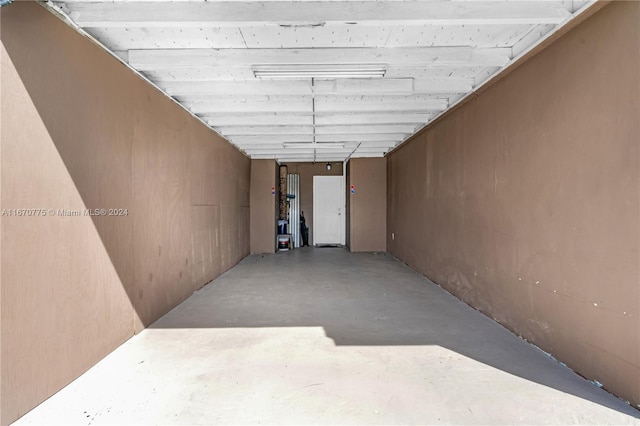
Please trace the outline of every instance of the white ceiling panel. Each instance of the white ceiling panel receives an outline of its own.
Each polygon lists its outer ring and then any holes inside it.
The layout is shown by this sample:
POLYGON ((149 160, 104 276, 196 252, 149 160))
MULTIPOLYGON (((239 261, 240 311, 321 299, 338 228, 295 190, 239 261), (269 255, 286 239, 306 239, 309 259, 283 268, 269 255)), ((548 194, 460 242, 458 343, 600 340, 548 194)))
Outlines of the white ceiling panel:
POLYGON ((223 114, 236 113, 272 113, 276 112, 285 113, 313 113, 312 100, 308 100, 301 96, 286 100, 280 100, 256 97, 252 97, 245 100, 236 98, 211 97, 210 101, 198 98, 198 100, 182 99, 181 103, 195 114, 212 114, 219 113, 223 114))
POLYGON ((416 95, 411 96, 316 96, 315 103, 315 111, 320 112, 389 112, 408 111, 425 113, 431 111, 439 111, 448 108, 448 100, 441 98, 416 95))
POLYGON ((223 127, 216 127, 217 131, 230 137, 237 136, 241 136, 262 135, 267 137, 270 135, 285 135, 289 134, 294 135, 313 135, 314 130, 314 126, 307 126, 285 125, 279 126, 274 125, 270 126, 245 126, 223 127))
POLYGON ((315 141, 320 142, 327 143, 331 142, 335 143, 344 142, 352 142, 395 141, 399 141, 405 138, 409 133, 379 133, 377 134, 342 134, 320 135, 315 135, 315 141))
MULTIPOLYGON (((351 48, 358 47, 365 48, 380 47, 451 46, 463 46, 473 43, 472 47, 510 47, 537 25, 529 24, 517 25, 465 25, 463 29, 452 26, 423 25, 401 26, 381 25, 376 27, 351 25, 347 26, 285 27, 269 27, 265 26, 247 27, 241 29, 247 48, 299 48, 344 47, 351 48)), ((210 45, 206 47, 216 48, 210 45)))
POLYGON ((445 26, 404 26, 394 27, 388 40, 385 45, 386 47, 433 46, 468 46, 481 48, 500 47, 510 47, 537 25, 531 24, 511 25, 466 25, 457 27, 445 26))
POLYGON ((163 69, 152 69, 140 72, 153 82, 174 81, 255 81, 254 74, 250 67, 240 68, 218 67, 213 67, 201 66, 203 67, 189 68, 163 69))
POLYGON ((589 0, 431 0, 358 0, 275 0, 257 1, 235 0, 70 0, 50 2, 45 4, 95 40, 253 158, 271 158, 283 161, 342 161, 348 158, 382 156, 482 85, 593 3, 589 0), (310 146, 290 145, 301 142, 310 146))
POLYGON ((355 24, 377 26, 387 23, 406 25, 490 25, 529 24, 561 24, 570 14, 559 1, 520 1, 516 2, 496 1, 442 1, 425 2, 413 1, 399 2, 381 1, 377 2, 349 1, 340 2, 324 1, 291 2, 285 1, 232 1, 208 2, 200 1, 182 2, 162 1, 146 2, 134 1, 108 2, 62 2, 62 9, 79 25, 87 27, 149 27, 230 26, 234 27, 262 25, 269 26, 314 26, 355 24))
POLYGON ((468 46, 430 46, 428 47, 381 48, 363 48, 359 49, 341 48, 270 49, 138 49, 127 52, 130 65, 141 71, 163 69, 213 67, 229 67, 236 68, 283 64, 393 64, 398 67, 435 66, 503 66, 510 60, 511 48, 482 48, 474 49, 468 46))
POLYGON ((175 27, 93 27, 86 30, 104 44, 115 50, 148 49, 183 49, 206 48, 241 48, 246 47, 240 28, 231 27, 187 27, 181 28, 175 27))
POLYGON ((315 118, 315 122, 316 126, 340 125, 391 124, 411 124, 424 123, 430 120, 434 114, 408 113, 397 113, 391 112, 389 113, 375 113, 365 114, 361 113, 343 114, 322 114, 318 113, 315 118))
POLYGON ((205 115, 201 116, 206 122, 215 127, 249 126, 254 125, 258 126, 267 125, 279 126, 286 125, 307 125, 312 126, 314 123, 314 118, 312 114, 304 115, 298 115, 282 113, 263 113, 265 114, 220 115, 222 114, 205 115))
POLYGON ((352 134, 388 134, 397 133, 410 134, 414 132, 416 127, 415 125, 399 124, 384 124, 380 125, 374 124, 372 125, 349 125, 327 126, 317 126, 315 130, 317 135, 329 135, 352 134))
POLYGON ((378 27, 350 25, 336 26, 299 26, 285 27, 281 26, 273 27, 262 26, 246 27, 241 29, 248 48, 314 48, 335 47, 346 48, 367 47, 372 48, 385 46, 394 27, 390 25, 382 25, 378 27))
POLYGON ((243 136, 245 135, 237 136, 229 136, 228 139, 233 143, 241 147, 244 145, 267 144, 286 143, 284 142, 293 143, 312 143, 314 139, 313 135, 286 135, 281 134, 277 135, 261 135, 243 136))
MULTIPOLYGON (((159 82, 227 81, 260 81, 255 76, 251 67, 214 67, 203 66, 194 68, 155 69, 142 72, 152 81, 159 82)), ((430 79, 453 77, 473 80, 479 73, 488 73, 492 75, 501 68, 496 66, 492 67, 477 66, 473 67, 464 65, 443 67, 413 66, 400 67, 389 64, 384 78, 394 79, 399 78, 430 79)))

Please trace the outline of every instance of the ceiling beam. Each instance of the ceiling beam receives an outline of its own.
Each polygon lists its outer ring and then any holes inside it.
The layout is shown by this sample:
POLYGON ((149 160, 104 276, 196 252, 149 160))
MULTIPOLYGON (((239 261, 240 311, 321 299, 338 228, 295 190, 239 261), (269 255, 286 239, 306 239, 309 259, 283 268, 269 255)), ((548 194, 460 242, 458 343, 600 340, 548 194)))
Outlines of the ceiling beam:
POLYGON ((379 78, 369 79, 350 79, 320 80, 315 82, 313 90, 315 94, 321 95, 326 94, 412 94, 414 91, 414 80, 411 78, 399 78, 395 79, 379 78))
POLYGON ((489 25, 512 24, 559 24, 567 18, 569 11, 560 6, 561 2, 543 1, 451 1, 445 2, 399 1, 304 1, 300 2, 284 1, 222 1, 194 2, 131 1, 121 2, 67 2, 63 8, 77 24, 87 27, 147 27, 160 26, 164 27, 187 26, 205 27, 284 26, 314 26, 338 24, 376 25, 489 25))
POLYGON ((325 150, 312 150, 307 154, 277 154, 278 160, 283 161, 291 162, 296 161, 305 161, 328 162, 334 162, 343 161, 350 153, 337 153, 325 152, 325 150), (296 160, 296 158, 301 158, 301 156, 308 158, 309 159, 303 160, 296 160))
POLYGON ((309 114, 313 113, 311 100, 301 99, 294 99, 284 102, 279 102, 267 99, 253 99, 249 100, 235 99, 220 99, 222 100, 202 101, 183 101, 182 104, 196 114, 205 115, 223 113, 229 114, 256 113, 305 113, 309 114))
POLYGON ((391 95, 412 94, 465 93, 473 89, 473 80, 468 78, 451 77, 415 79, 411 78, 353 79, 321 80, 312 85, 310 79, 304 80, 275 81, 271 80, 255 81, 191 81, 159 82, 158 86, 171 96, 207 95, 216 96, 245 95, 251 96, 264 95, 309 95, 316 94, 320 95, 337 94, 387 94, 391 95))
MULTIPOLYGON (((284 125, 282 126, 253 126, 215 127, 216 131, 228 137, 239 136, 255 136, 268 138, 273 135, 314 135, 314 130, 313 126, 302 126, 284 125)), ((356 134, 363 135, 367 134, 392 133, 397 133, 410 134, 414 132, 416 125, 406 124, 389 124, 387 125, 354 125, 320 126, 315 128, 315 135, 333 135, 356 134)))
POLYGON ((215 130, 226 136, 240 136, 244 135, 249 136, 253 135, 258 136, 281 135, 291 134, 296 135, 313 135, 313 126, 278 125, 272 126, 245 126, 223 127, 215 127, 215 130))
MULTIPOLYGON (((353 150, 359 145, 362 147, 370 148, 389 149, 397 145, 398 141, 383 140, 379 141, 345 141, 341 142, 344 146, 344 148, 353 150)), ((284 142, 262 142, 260 143, 241 143, 235 145, 246 151, 265 149, 268 150, 278 150, 284 148, 284 142)))
POLYGON ((257 114, 229 115, 222 115, 218 114, 212 115, 201 115, 201 118, 214 127, 252 126, 272 126, 295 125, 313 125, 313 116, 311 112, 307 115, 300 115, 273 113, 257 114))
MULTIPOLYGON (((251 66, 240 68, 232 68, 224 66, 204 66, 197 68, 180 68, 147 70, 142 73, 150 79, 159 84, 166 82, 189 82, 212 81, 241 82, 256 81, 251 66)), ((416 81, 420 79, 461 78, 473 83, 478 72, 487 68, 480 65, 471 67, 466 64, 455 64, 448 66, 428 66, 424 64, 409 66, 396 66, 390 63, 385 78, 414 78, 416 81)), ((496 71, 499 66, 492 66, 496 71)), ((504 54, 511 51, 507 49, 504 54)))
MULTIPOLYGON (((377 141, 394 143, 405 139, 408 134, 402 133, 395 133, 391 134, 353 134, 315 135, 315 142, 372 142, 377 141)), ((233 143, 239 146, 257 144, 277 144, 287 142, 311 143, 314 139, 313 135, 283 135, 263 135, 262 136, 248 135, 230 136, 228 139, 233 143)))
POLYGON ((183 105, 196 114, 203 115, 212 115, 220 113, 231 114, 282 113, 312 114, 314 111, 319 114, 324 113, 366 113, 387 112, 391 113, 408 112, 419 113, 436 112, 446 109, 448 105, 448 99, 423 96, 332 96, 316 96, 314 107, 310 97, 299 97, 293 96, 280 98, 258 97, 219 97, 196 96, 179 98, 183 105))
MULTIPOLYGON (((421 113, 398 113, 394 112, 384 113, 346 113, 324 112, 315 114, 315 127, 337 125, 400 124, 408 124, 417 125, 426 123, 435 116, 435 114, 421 113)), ((313 125, 314 118, 311 112, 305 114, 281 113, 248 113, 201 115, 200 117, 214 127, 252 126, 313 125)))
POLYGON ((130 66, 140 71, 153 71, 163 69, 222 67, 243 67, 294 64, 298 65, 365 64, 391 64, 395 67, 425 65, 442 66, 460 65, 469 66, 502 66, 510 61, 511 48, 483 48, 473 49, 468 46, 451 47, 354 48, 328 48, 280 49, 156 49, 130 50, 128 56, 130 66))
POLYGON ((265 95, 306 95, 311 96, 313 93, 310 79, 308 80, 274 81, 191 81, 159 82, 158 86, 168 94, 174 96, 208 95, 213 96, 217 96, 246 95, 250 96, 265 95))
POLYGON ((322 126, 316 127, 316 135, 352 134, 387 133, 403 133, 410 134, 415 131, 415 126, 410 124, 389 124, 387 125, 349 125, 327 126, 322 126))
MULTIPOLYGON (((269 154, 281 156, 294 156, 300 155, 313 154, 315 149, 310 148, 308 149, 285 149, 278 151, 273 152, 265 151, 244 151, 252 157, 255 155, 269 155, 269 154)), ((338 150, 334 151, 328 151, 327 154, 334 155, 340 155, 345 156, 350 154, 354 150, 338 150)), ((321 150, 315 150, 318 154, 321 150)), ((323 152, 328 150, 322 149, 323 152)))
POLYGON ((347 157, 347 155, 336 155, 324 156, 319 153, 317 155, 312 152, 308 154, 303 154, 288 156, 283 155, 261 154, 251 156, 252 159, 273 159, 285 163, 310 162, 343 162, 347 157))
POLYGON ((425 123, 432 118, 434 114, 407 113, 403 114, 391 113, 351 114, 316 114, 315 122, 316 126, 333 125, 354 125, 377 124, 408 124, 425 123))
POLYGON ((326 112, 407 112, 411 111, 416 112, 440 111, 445 109, 449 106, 447 99, 436 98, 420 99, 405 97, 407 99, 378 97, 378 99, 369 99, 365 98, 351 101, 334 99, 316 99, 315 104, 315 111, 319 113, 326 112))
POLYGON ((276 144, 281 144, 287 142, 292 142, 309 143, 313 142, 313 135, 270 135, 268 136, 231 136, 227 138, 235 145, 242 147, 242 145, 267 144, 275 145, 276 144))
POLYGON ((378 134, 342 134, 320 135, 316 135, 315 140, 318 142, 355 142, 378 141, 397 141, 404 140, 408 134, 404 133, 396 134, 387 134, 380 133, 378 134))
POLYGON ((379 153, 364 152, 360 152, 360 150, 356 150, 351 156, 350 158, 373 158, 384 157, 387 151, 379 153))
POLYGON ((473 79, 460 77, 431 77, 429 78, 420 78, 414 79, 414 85, 413 92, 416 94, 455 93, 467 93, 473 89, 473 79))
MULTIPOLYGON (((374 147, 387 148, 395 146, 399 142, 393 141, 364 141, 356 143, 358 144, 362 147, 369 147, 373 148, 374 147)), ((355 149, 356 145, 352 147, 355 149)))
POLYGON ((355 149, 355 153, 372 153, 383 154, 387 152, 392 148, 388 147, 384 148, 377 147, 379 148, 365 147, 359 146, 361 147, 359 147, 355 149))

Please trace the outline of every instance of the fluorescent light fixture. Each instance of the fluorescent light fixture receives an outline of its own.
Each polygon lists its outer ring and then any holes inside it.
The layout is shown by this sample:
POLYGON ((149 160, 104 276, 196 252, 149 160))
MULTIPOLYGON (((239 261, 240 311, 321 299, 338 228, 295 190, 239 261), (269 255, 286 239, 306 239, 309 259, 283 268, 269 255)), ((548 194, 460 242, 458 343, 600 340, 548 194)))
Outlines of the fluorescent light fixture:
POLYGON ((382 78, 386 73, 387 64, 275 64, 271 65, 256 65, 252 68, 256 78, 263 79, 302 79, 315 78, 324 79, 347 78, 382 78))
POLYGON ((319 149, 340 149, 344 148, 344 143, 299 143, 284 143, 284 148, 298 148, 319 149))

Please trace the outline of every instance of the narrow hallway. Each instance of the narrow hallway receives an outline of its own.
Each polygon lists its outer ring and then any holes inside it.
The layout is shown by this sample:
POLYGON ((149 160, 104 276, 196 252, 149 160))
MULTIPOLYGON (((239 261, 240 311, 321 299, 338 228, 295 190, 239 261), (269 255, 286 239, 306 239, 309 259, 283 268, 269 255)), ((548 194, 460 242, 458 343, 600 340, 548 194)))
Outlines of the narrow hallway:
POLYGON ((386 254, 352 253, 340 248, 305 248, 273 255, 253 255, 200 290, 147 329, 124 344, 75 381, 14 424, 28 424, 374 424, 640 424, 640 412, 581 377, 386 254))

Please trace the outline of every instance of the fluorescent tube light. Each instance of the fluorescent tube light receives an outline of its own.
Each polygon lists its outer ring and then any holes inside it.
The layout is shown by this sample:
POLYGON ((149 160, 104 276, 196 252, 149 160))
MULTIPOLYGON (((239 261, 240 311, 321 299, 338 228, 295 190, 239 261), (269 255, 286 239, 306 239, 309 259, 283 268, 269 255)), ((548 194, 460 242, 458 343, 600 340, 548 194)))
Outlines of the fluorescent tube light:
POLYGON ((329 79, 340 78, 382 78, 386 73, 386 64, 319 64, 315 65, 303 64, 275 64, 273 65, 254 65, 253 71, 256 78, 263 79, 294 79, 323 78, 329 79))

